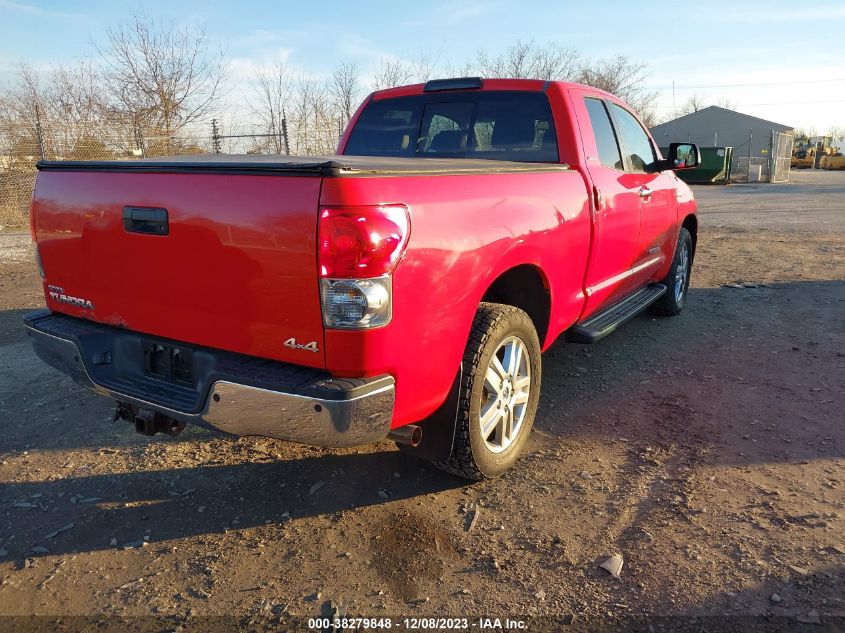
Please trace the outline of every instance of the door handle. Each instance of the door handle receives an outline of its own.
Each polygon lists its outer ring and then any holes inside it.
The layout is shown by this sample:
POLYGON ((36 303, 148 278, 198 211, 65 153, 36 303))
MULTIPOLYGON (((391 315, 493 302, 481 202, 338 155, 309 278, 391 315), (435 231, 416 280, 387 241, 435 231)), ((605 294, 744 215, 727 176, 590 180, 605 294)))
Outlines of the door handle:
POLYGON ((158 208, 128 207, 124 207, 122 211, 122 216, 124 229, 128 232, 151 235, 169 235, 169 226, 168 213, 166 209, 158 208))
POLYGON ((644 198, 650 198, 653 193, 653 191, 647 187, 643 186, 638 192, 639 197, 644 198))

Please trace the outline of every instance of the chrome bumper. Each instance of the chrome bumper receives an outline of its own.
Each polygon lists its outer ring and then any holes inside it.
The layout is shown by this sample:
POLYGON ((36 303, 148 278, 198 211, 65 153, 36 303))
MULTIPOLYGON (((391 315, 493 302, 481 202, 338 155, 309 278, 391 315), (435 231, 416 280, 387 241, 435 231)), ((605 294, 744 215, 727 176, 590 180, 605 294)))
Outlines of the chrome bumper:
MULTIPOLYGON (((314 390, 327 392, 331 398, 257 387, 232 380, 215 380, 201 390, 205 394, 198 401, 202 406, 196 411, 183 411, 156 400, 154 387, 146 397, 124 392, 110 384, 105 385, 95 379, 88 367, 93 352, 77 342, 81 337, 68 338, 46 331, 32 315, 26 315, 24 320, 36 354, 46 363, 67 374, 80 385, 117 401, 154 410, 175 419, 239 436, 250 435, 263 436, 327 447, 348 447, 380 441, 388 435, 394 406, 394 382, 391 376, 383 376, 367 381, 358 381, 352 390, 329 389, 331 377, 323 377, 314 384, 314 390)), ((132 333, 118 333, 114 336, 139 336, 132 333)), ((101 330, 108 326, 89 326, 101 330)))

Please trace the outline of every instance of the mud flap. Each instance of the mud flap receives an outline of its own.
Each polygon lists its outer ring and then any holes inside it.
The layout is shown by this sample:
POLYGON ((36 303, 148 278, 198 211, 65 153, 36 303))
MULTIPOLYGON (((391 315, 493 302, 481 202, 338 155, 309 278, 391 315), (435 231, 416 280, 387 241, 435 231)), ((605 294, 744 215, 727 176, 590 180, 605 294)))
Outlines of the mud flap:
POLYGON ((448 460, 452 452, 456 426, 456 419, 462 381, 462 365, 461 365, 453 382, 446 400, 431 416, 417 423, 422 430, 422 438, 419 444, 415 447, 408 445, 402 445, 403 452, 430 461, 438 462, 448 460))

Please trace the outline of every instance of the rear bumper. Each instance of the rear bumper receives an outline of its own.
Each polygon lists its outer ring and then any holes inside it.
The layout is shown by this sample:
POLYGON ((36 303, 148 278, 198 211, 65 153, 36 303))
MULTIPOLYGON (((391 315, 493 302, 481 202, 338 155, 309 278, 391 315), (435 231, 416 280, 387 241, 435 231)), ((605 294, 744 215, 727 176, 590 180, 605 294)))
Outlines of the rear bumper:
POLYGON ((329 447, 355 446, 383 440, 389 432, 394 402, 394 379, 388 375, 364 379, 336 379, 324 371, 205 348, 194 347, 43 310, 25 315, 24 322, 36 353, 45 362, 70 376, 75 382, 104 396, 139 407, 148 408, 178 420, 235 435, 257 435, 329 447), (150 342, 183 347, 192 351, 194 370, 191 382, 164 381, 151 376, 145 371, 143 349, 150 342))

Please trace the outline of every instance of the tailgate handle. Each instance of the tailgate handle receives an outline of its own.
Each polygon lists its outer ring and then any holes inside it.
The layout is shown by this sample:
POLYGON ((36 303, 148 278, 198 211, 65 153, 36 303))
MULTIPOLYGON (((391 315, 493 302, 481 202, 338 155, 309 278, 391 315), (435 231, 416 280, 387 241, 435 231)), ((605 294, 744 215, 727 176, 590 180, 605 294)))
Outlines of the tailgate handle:
POLYGON ((130 207, 123 207, 122 217, 124 229, 128 232, 153 235, 169 235, 169 230, 168 213, 166 209, 160 208, 130 207))

